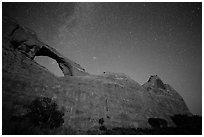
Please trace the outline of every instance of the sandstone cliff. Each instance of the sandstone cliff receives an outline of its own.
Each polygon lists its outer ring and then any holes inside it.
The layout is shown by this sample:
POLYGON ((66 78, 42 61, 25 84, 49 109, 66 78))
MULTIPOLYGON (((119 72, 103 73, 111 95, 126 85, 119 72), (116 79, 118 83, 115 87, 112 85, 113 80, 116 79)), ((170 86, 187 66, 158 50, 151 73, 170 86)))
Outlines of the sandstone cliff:
MULTIPOLYGON (((76 134, 86 134, 86 131, 91 130, 99 130, 101 126, 103 126, 109 129, 116 127, 151 128, 148 119, 153 118, 160 118, 165 120, 169 126, 174 126, 174 124, 170 117, 176 114, 182 114, 191 115, 183 99, 172 87, 167 84, 164 84, 158 76, 151 76, 148 82, 143 85, 141 85, 124 74, 112 73, 105 72, 104 74, 98 76, 89 74, 78 64, 70 60, 62 55, 53 48, 39 40, 39 39, 33 31, 21 26, 14 20, 4 15, 3 19, 2 68, 2 98, 3 134, 62 134, 71 134, 70 129, 74 130, 76 134), (41 98, 42 103, 39 108, 46 108, 48 111, 46 104, 49 104, 51 98, 57 108, 56 115, 61 117, 57 119, 61 122, 58 126, 46 126, 46 128, 51 128, 49 133, 45 132, 45 124, 55 123, 55 121, 50 120, 51 116, 48 120, 39 120, 32 115, 34 109, 30 108, 37 98, 41 98), (35 56, 47 56, 56 60, 66 77, 57 77, 34 61, 35 56), (37 125, 33 124, 32 119, 41 121, 37 125), (63 115, 57 115, 58 112, 62 113, 63 115), (47 99, 45 102, 42 98, 47 99), (40 125, 44 122, 44 126, 40 125)), ((45 113, 37 112, 40 116, 45 113)))

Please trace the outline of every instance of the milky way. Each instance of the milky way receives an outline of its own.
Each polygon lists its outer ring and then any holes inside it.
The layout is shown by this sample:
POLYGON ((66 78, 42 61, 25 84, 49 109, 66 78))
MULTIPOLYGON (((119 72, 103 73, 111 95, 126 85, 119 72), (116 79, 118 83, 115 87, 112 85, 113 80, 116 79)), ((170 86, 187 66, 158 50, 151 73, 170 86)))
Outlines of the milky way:
MULTIPOLYGON (((202 45, 202 3, 3 3, 3 13, 15 18, 19 23, 35 31, 41 40, 53 47, 70 59, 78 63, 85 68, 87 72, 94 74, 100 74, 105 71, 122 72, 126 74, 141 84, 144 84, 148 79, 150 75, 157 75, 166 83, 170 84, 179 92, 186 102, 188 106, 193 113, 201 115, 202 111, 201 105, 202 105, 202 45)), ((56 75, 61 76, 62 74, 55 61, 44 57, 40 57, 35 60, 45 66, 56 75)))

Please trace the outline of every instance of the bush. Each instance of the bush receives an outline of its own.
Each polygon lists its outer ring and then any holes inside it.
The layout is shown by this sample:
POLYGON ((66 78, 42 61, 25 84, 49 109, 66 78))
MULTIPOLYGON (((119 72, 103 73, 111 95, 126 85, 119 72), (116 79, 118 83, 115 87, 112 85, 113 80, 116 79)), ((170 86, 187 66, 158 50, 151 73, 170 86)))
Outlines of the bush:
POLYGON ((58 127, 62 125, 64 121, 63 117, 64 113, 58 110, 57 109, 57 104, 50 99, 51 98, 44 97, 42 98, 38 98, 31 102, 32 103, 28 106, 30 110, 30 113, 29 111, 28 116, 30 120, 35 126, 39 126, 41 128, 49 128, 53 129, 58 127))
POLYGON ((192 133, 202 133, 202 119, 201 117, 196 115, 192 116, 182 115, 175 115, 172 117, 171 118, 177 127, 178 128, 183 130, 185 129, 192 133))
POLYGON ((152 127, 153 128, 166 128, 167 126, 167 124, 166 120, 159 118, 150 118, 149 117, 148 122, 152 127))
POLYGON ((104 119, 102 118, 99 119, 99 124, 102 125, 103 125, 104 121, 104 119))

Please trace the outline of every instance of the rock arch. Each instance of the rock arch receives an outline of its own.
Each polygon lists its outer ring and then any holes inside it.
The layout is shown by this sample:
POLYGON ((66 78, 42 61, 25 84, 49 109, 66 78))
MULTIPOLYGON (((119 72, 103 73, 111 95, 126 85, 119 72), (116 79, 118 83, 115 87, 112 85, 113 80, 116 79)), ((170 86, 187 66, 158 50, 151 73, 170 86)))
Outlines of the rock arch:
POLYGON ((59 67, 62 71, 65 77, 66 76, 79 76, 88 75, 84 68, 83 68, 78 64, 60 54, 57 50, 47 45, 41 41, 33 31, 21 26, 13 19, 9 17, 5 16, 3 16, 3 26, 4 24, 3 32, 7 32, 2 36, 7 39, 11 42, 10 47, 5 47, 8 48, 12 48, 19 51, 24 54, 29 58, 33 60, 36 56, 47 56, 53 59, 58 63, 59 67))
POLYGON ((73 76, 72 70, 72 66, 64 61, 63 59, 58 56, 48 48, 44 46, 38 50, 35 55, 36 56, 47 56, 55 60, 56 60, 57 64, 58 62, 59 67, 62 71, 65 76, 67 75, 72 76, 73 76))

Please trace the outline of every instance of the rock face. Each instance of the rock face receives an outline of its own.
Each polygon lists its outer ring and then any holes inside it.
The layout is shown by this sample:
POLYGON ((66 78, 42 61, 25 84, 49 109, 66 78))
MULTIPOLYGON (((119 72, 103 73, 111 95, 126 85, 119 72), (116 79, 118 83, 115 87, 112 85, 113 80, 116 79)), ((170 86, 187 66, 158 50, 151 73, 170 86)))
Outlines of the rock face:
POLYGON ((156 75, 154 76, 150 76, 148 82, 141 86, 151 95, 151 96, 157 103, 162 111, 166 111, 165 113, 169 115, 175 115, 179 113, 180 114, 188 114, 189 112, 188 108, 187 107, 184 102, 183 98, 178 94, 176 90, 171 87, 170 85, 166 84, 164 84, 160 78, 156 75))
MULTIPOLYGON (((97 76, 86 73, 82 67, 62 55, 54 49, 40 41, 33 32, 19 25, 12 19, 8 17, 3 17, 3 41, 2 52, 3 62, 2 67, 3 71, 2 76, 2 112, 3 134, 86 134, 88 130, 100 130, 101 124, 105 130, 116 127, 135 128, 152 128, 148 120, 152 118, 167 122, 167 126, 175 126, 170 117, 176 114, 180 114, 191 115, 183 99, 171 86, 164 84, 158 76, 151 76, 147 83, 141 85, 124 74, 106 72, 97 76), (29 107, 36 100, 51 100, 56 103, 49 103, 56 104, 53 108, 57 109, 55 112, 59 113, 60 118, 55 117, 55 119, 60 119, 59 127, 55 127, 48 132, 46 132, 44 127, 52 127, 54 126, 44 126, 54 121, 49 119, 43 120, 40 115, 38 119, 31 115, 31 111, 40 111, 29 107), (66 77, 57 77, 47 70, 38 64, 33 60, 35 56, 47 56, 56 60, 66 77), (33 126, 32 119, 41 121, 41 126, 33 126)), ((38 103, 38 108, 49 110, 53 109, 49 107, 42 104, 49 104, 45 102, 38 103)), ((35 114, 45 115, 44 117, 50 114, 35 112, 35 114)))

